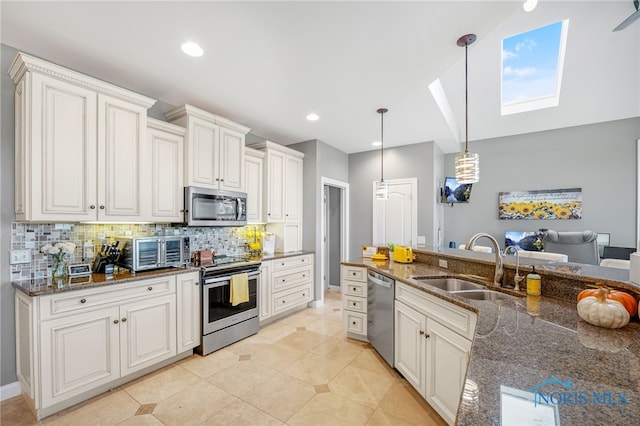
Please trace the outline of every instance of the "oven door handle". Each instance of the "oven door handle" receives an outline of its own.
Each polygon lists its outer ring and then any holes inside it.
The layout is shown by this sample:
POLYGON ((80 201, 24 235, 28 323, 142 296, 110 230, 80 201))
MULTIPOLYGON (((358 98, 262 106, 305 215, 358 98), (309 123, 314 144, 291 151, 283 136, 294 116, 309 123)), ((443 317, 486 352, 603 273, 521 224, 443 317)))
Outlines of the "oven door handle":
MULTIPOLYGON (((231 276, 230 275, 224 276, 215 278, 205 279, 203 285, 205 285, 209 286, 213 288, 223 286, 224 284, 225 286, 228 281, 230 284, 231 276)), ((260 272, 252 272, 254 273, 249 273, 248 277, 249 279, 253 279, 260 276, 260 272)))
POLYGON ((237 211, 236 220, 241 220, 242 214, 242 199, 240 198, 236 198, 237 206, 237 211))

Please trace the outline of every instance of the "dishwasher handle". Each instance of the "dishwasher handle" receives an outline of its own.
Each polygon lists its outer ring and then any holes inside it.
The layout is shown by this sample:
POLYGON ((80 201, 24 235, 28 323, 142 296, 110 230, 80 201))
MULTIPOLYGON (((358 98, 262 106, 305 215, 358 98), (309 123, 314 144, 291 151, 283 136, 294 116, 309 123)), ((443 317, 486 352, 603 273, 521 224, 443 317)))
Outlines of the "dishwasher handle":
POLYGON ((378 285, 391 289, 393 284, 393 281, 389 282, 384 281, 375 277, 370 274, 368 274, 368 280, 374 283, 374 284, 378 285))

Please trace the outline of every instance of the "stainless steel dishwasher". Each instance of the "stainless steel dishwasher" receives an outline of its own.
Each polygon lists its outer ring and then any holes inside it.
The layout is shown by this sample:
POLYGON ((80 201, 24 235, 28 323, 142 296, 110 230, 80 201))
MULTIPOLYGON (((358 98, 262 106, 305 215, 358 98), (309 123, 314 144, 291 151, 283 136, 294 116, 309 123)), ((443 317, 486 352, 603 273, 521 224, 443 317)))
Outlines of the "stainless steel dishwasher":
POLYGON ((374 271, 368 271, 368 281, 367 296, 368 300, 367 311, 367 337, 370 343, 387 362, 392 367, 394 367, 394 312, 395 280, 374 271))

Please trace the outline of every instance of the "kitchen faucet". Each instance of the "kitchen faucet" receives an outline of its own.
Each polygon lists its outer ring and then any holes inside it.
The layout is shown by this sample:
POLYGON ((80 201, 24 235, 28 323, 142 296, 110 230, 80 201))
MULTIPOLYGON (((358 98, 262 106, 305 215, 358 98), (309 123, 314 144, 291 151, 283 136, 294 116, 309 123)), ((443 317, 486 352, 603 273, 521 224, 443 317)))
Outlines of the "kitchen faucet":
POLYGON ((501 282, 504 274, 503 269, 503 265, 501 253, 501 250, 496 239, 488 233, 477 233, 469 239, 465 246, 466 250, 472 250, 476 242, 479 238, 484 237, 490 240, 492 244, 494 250, 495 256, 495 261, 496 265, 494 279, 494 285, 501 286, 501 282))
POLYGON ((507 246, 504 251, 504 255, 506 256, 511 249, 514 253, 516 258, 516 267, 514 279, 514 290, 518 291, 521 289, 519 288, 520 282, 525 278, 519 275, 519 251, 516 246, 507 246))

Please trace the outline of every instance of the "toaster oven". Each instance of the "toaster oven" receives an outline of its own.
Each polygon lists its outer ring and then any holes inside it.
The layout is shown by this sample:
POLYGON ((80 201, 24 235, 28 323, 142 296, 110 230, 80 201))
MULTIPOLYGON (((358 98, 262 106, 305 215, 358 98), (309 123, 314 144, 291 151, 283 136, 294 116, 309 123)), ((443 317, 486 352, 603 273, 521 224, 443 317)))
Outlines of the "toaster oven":
POLYGON ((122 251, 117 264, 133 271, 139 271, 170 267, 180 267, 184 266, 190 262, 190 241, 188 236, 154 236, 152 237, 117 237, 118 245, 122 251))

